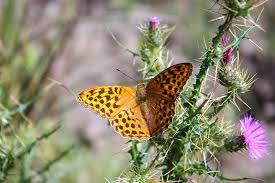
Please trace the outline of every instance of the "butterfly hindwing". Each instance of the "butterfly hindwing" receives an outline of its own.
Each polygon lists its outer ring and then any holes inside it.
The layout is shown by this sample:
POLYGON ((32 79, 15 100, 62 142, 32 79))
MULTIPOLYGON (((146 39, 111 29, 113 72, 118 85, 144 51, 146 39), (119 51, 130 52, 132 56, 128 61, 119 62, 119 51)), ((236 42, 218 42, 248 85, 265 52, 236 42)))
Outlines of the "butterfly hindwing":
POLYGON ((146 92, 149 93, 156 94, 168 100, 176 102, 175 101, 176 99, 179 95, 183 87, 188 79, 192 73, 192 68, 193 70, 192 64, 188 63, 180 63, 182 64, 177 64, 172 66, 168 68, 163 71, 150 81, 149 82, 146 88, 146 92))
POLYGON ((135 102, 132 102, 130 108, 122 110, 112 119, 110 119, 110 124, 114 127, 116 131, 124 137, 132 139, 136 139, 143 140, 147 139, 151 136, 150 135, 147 123, 146 122, 142 116, 139 105, 135 102))
POLYGON ((154 136, 160 134, 166 129, 168 128, 168 127, 172 122, 175 112, 175 102, 172 102, 168 100, 166 100, 160 97, 152 95, 149 95, 147 99, 147 102, 151 116, 150 117, 149 129, 150 129, 151 136, 154 136))

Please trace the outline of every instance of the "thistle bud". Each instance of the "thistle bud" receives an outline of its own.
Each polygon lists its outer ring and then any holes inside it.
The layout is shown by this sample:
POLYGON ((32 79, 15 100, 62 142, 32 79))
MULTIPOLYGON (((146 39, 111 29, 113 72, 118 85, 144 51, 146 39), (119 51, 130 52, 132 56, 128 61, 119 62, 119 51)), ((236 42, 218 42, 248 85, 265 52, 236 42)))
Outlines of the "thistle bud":
POLYGON ((225 66, 228 65, 232 56, 233 50, 233 48, 229 48, 224 52, 223 57, 223 61, 225 66))
POLYGON ((232 152, 236 152, 244 148, 245 148, 245 143, 244 139, 245 140, 243 136, 241 135, 239 136, 233 136, 226 139, 225 138, 224 146, 227 151, 232 152))
POLYGON ((154 31, 158 29, 160 25, 160 19, 157 17, 150 17, 149 20, 149 30, 154 31))
POLYGON ((218 77, 220 81, 221 84, 226 87, 232 89, 230 90, 235 90, 239 92, 243 93, 249 90, 254 81, 252 76, 251 78, 246 71, 240 70, 240 68, 238 67, 228 66, 220 69, 219 69, 218 73, 218 77))
MULTIPOLYGON (((224 66, 228 65, 233 54, 233 48, 228 48, 228 49, 224 51, 223 56, 223 64, 224 66)), ((223 47, 227 46, 229 44, 230 38, 226 36, 225 36, 221 39, 220 43, 223 47)))

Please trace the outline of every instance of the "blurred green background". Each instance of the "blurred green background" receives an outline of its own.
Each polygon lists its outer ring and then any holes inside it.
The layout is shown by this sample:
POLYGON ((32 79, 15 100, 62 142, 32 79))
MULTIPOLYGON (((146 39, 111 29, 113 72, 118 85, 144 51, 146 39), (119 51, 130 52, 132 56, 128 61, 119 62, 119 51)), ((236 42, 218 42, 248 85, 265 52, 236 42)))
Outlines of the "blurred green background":
MULTIPOLYGON (((197 60, 205 51, 205 46, 213 36, 220 20, 210 21, 221 16, 218 9, 213 9, 214 1, 197 0, 193 1, 171 0, 77 0, 0 0, 0 61, 1 135, 1 149, 7 149, 0 158, 2 164, 11 148, 15 152, 55 125, 61 123, 62 127, 55 133, 35 147, 27 157, 22 160, 21 165, 12 166, 9 178, 4 181, 9 182, 18 182, 23 176, 30 177, 32 182, 97 183, 112 181, 128 168, 129 157, 127 140, 116 134, 106 121, 95 114, 79 106, 72 95, 61 87, 52 83, 48 78, 52 78, 61 82, 76 92, 98 85, 125 85, 134 86, 135 83, 117 72, 117 68, 139 80, 142 78, 133 65, 133 57, 120 49, 112 38, 110 32, 114 33, 118 39, 131 49, 137 49, 139 33, 135 27, 152 16, 158 16, 164 24, 177 25, 167 44, 176 63, 183 62, 193 62, 197 69, 199 64, 197 60), (72 146, 74 147, 65 157, 39 174, 44 165, 72 146), (12 142, 8 141, 11 133, 16 140, 12 142)), ((264 122, 270 135, 271 142, 275 143, 275 51, 275 37, 274 33, 275 17, 275 2, 270 1, 265 4, 265 8, 259 23, 267 32, 255 29, 251 37, 263 50, 248 41, 244 41, 241 45, 241 64, 258 78, 248 95, 241 96, 251 108, 250 110, 241 104, 243 111, 251 111, 256 117, 264 122)), ((274 146, 269 157, 259 162, 251 162, 247 157, 245 152, 234 154, 224 154, 219 157, 221 166, 227 176, 259 178, 271 182, 275 182, 275 173, 274 146)), ((241 113, 236 110, 229 110, 227 115, 237 122, 241 113)), ((255 13, 260 13, 261 7, 255 13)))

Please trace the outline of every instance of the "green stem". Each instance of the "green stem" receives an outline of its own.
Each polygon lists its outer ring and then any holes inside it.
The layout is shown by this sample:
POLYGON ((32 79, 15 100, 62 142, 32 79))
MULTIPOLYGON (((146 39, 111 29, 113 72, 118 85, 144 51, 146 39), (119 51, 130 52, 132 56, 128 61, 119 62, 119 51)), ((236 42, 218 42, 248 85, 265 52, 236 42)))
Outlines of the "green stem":
POLYGON ((184 144, 184 142, 178 137, 181 137, 185 135, 185 134, 186 133, 182 134, 184 132, 179 132, 174 139, 174 142, 171 143, 173 143, 168 151, 167 155, 164 160, 163 165, 165 165, 166 166, 163 171, 163 176, 164 180, 169 180, 167 179, 173 180, 171 179, 177 180, 179 175, 175 172, 173 170, 180 160, 182 156, 184 153, 184 148, 183 150, 184 144))
MULTIPOLYGON (((55 164, 63 158, 68 154, 69 154, 74 147, 72 146, 70 147, 59 154, 58 156, 51 160, 46 164, 39 170, 38 170, 36 175, 35 176, 44 174, 46 172, 55 164)), ((33 176, 29 177, 28 180, 27 178, 25 182, 31 182, 31 180, 35 177, 33 176)))
POLYGON ((21 158, 26 154, 30 153, 33 148, 41 141, 48 138, 50 136, 58 130, 61 126, 62 125, 57 125, 57 126, 47 132, 43 134, 34 141, 29 145, 22 151, 15 156, 16 159, 20 159, 21 158))
POLYGON ((232 23, 234 17, 235 17, 233 13, 229 13, 225 21, 222 25, 218 27, 218 32, 214 38, 212 40, 212 44, 210 48, 207 52, 206 54, 206 58, 203 61, 200 67, 199 73, 196 76, 196 80, 193 86, 192 97, 190 100, 192 106, 195 106, 196 102, 199 100, 202 87, 202 85, 204 82, 207 76, 208 69, 215 64, 214 59, 217 59, 217 55, 216 53, 221 39, 226 32, 229 28, 232 23))
MULTIPOLYGON (((201 64, 199 72, 196 77, 196 80, 193 86, 192 97, 190 101, 191 103, 191 107, 194 106, 200 97, 203 82, 204 82, 207 76, 208 69, 215 64, 215 59, 220 60, 217 55, 216 53, 221 39, 226 32, 229 28, 232 23, 233 19, 235 17, 233 13, 229 12, 224 23, 220 26, 218 28, 218 32, 214 38, 212 40, 212 44, 210 48, 206 53, 206 57, 201 64)), ((180 176, 174 168, 175 167, 176 167, 184 153, 184 149, 180 149, 184 147, 184 143, 181 138, 185 136, 185 132, 181 130, 176 136, 174 142, 168 151, 167 155, 164 160, 163 165, 167 166, 163 169, 163 176, 164 180, 170 179, 171 180, 174 178, 179 178, 180 176)), ((188 115, 191 116, 195 113, 196 109, 197 108, 193 107, 190 112, 192 113, 188 115)), ((187 122, 188 123, 191 121, 187 122)))
POLYGON ((231 178, 223 177, 222 175, 218 175, 218 176, 220 180, 231 181, 242 181, 251 179, 254 180, 251 178, 244 177, 242 178, 231 178))
POLYGON ((9 171, 13 168, 14 168, 15 164, 15 160, 21 160, 26 154, 30 153, 35 146, 41 141, 48 138, 50 136, 58 130, 61 126, 62 125, 57 125, 57 126, 47 132, 43 134, 34 141, 19 153, 14 157, 10 155, 9 155, 10 157, 8 158, 10 162, 9 162, 8 166, 5 167, 3 171, 4 172, 4 176, 3 177, 0 181, 1 182, 5 181, 8 175, 9 175, 9 171))
POLYGON ((139 142, 136 140, 131 140, 130 143, 131 141, 131 146, 129 151, 127 152, 131 155, 131 159, 135 167, 140 168, 141 168, 142 164, 142 160, 143 156, 141 151, 139 151, 137 145, 139 142))

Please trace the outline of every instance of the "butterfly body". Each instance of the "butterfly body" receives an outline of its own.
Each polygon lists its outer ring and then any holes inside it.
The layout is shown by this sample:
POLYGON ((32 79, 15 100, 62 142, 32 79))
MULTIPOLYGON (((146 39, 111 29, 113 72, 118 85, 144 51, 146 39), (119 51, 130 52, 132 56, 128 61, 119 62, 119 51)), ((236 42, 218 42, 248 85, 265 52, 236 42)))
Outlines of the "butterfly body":
POLYGON ((137 103, 140 103, 138 104, 145 102, 146 100, 146 88, 144 83, 141 83, 137 85, 136 94, 136 99, 137 103))
POLYGON ((126 138, 143 140, 162 133, 171 123, 174 115, 175 101, 192 72, 192 64, 186 63, 178 64, 170 67, 159 74, 146 85, 143 83, 138 84, 136 88, 134 88, 123 86, 100 86, 91 88, 80 93, 78 99, 81 105, 97 113, 103 117, 108 119, 117 132, 126 138))
POLYGON ((137 85, 136 94, 136 101, 138 105, 139 103, 141 113, 144 120, 146 121, 149 131, 149 132, 151 135, 154 130, 153 125, 150 118, 150 110, 148 106, 149 105, 150 105, 149 101, 147 99, 148 96, 147 95, 146 88, 144 83, 141 83, 137 85))

